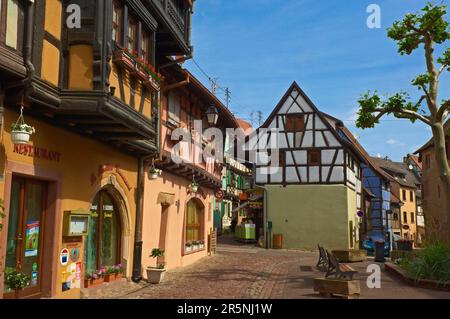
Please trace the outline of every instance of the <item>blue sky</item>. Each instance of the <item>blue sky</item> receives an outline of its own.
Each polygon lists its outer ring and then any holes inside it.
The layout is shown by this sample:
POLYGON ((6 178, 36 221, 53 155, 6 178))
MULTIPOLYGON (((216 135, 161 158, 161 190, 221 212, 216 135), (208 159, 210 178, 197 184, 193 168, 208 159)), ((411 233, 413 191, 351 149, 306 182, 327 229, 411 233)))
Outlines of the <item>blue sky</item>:
MULTIPOLYGON (((405 89, 415 98, 420 93, 410 85, 411 80, 426 70, 422 48, 410 56, 398 56, 395 43, 386 37, 386 28, 409 12, 415 12, 424 6, 427 1, 421 0, 254 0, 196 0, 195 5, 192 40, 194 47, 194 58, 209 76, 218 78, 218 85, 230 88, 232 99, 230 107, 237 117, 248 118, 252 111, 262 110, 265 119, 294 80, 299 84, 320 110, 344 120, 347 127, 358 136, 360 141, 370 154, 386 156, 399 161, 405 154, 413 152, 431 137, 431 130, 417 121, 414 125, 408 121, 387 118, 374 129, 358 130, 354 124, 357 101, 361 94, 376 89, 381 93, 392 93, 405 89), (372 2, 381 6, 382 29, 369 29, 365 23, 369 15, 366 10, 372 2)), ((450 77, 447 73, 442 79, 440 98, 450 99, 450 77)), ((208 79, 191 60, 184 65, 209 87, 208 79)))

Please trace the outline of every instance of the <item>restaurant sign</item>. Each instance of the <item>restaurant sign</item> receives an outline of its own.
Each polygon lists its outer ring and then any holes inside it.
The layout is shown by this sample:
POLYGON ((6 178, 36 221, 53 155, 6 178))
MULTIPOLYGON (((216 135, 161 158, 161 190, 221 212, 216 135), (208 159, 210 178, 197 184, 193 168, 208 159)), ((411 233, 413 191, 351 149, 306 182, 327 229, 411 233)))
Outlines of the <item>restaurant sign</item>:
POLYGON ((22 155, 35 158, 38 158, 50 161, 60 162, 61 157, 61 153, 54 151, 48 150, 48 149, 35 146, 26 144, 15 144, 12 152, 22 155))

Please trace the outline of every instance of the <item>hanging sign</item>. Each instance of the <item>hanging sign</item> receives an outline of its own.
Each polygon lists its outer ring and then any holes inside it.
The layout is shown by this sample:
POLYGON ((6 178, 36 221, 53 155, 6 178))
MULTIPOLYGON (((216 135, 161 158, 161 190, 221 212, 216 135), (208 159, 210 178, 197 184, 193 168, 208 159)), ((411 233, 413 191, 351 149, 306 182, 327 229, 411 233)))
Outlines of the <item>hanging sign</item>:
POLYGON ((362 211, 358 211, 357 214, 358 217, 362 218, 364 216, 364 212, 362 211))
POLYGON ((69 250, 66 248, 65 248, 61 250, 60 257, 60 263, 62 266, 66 266, 68 264, 69 260, 69 250))
POLYGON ((225 194, 226 193, 222 190, 220 189, 216 191, 215 195, 218 200, 220 200, 224 198, 225 194))

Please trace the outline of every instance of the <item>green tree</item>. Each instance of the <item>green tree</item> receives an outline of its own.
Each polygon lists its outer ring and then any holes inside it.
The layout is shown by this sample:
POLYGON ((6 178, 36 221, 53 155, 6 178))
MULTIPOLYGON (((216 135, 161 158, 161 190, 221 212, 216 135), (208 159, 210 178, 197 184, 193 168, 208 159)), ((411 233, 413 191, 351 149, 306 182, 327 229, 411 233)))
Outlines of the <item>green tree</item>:
POLYGON ((412 122, 420 121, 431 127, 433 136, 434 150, 441 179, 446 187, 447 209, 447 229, 450 229, 450 171, 447 157, 445 140, 450 128, 449 112, 450 108, 450 100, 439 100, 439 91, 440 77, 450 71, 450 48, 444 48, 450 38, 450 29, 449 24, 446 20, 447 9, 446 5, 437 5, 429 2, 421 11, 415 14, 409 13, 400 21, 396 21, 388 31, 388 37, 396 41, 400 55, 409 55, 422 46, 425 52, 426 72, 412 80, 412 85, 420 90, 422 94, 418 101, 412 101, 408 93, 401 92, 382 98, 376 91, 373 93, 369 92, 362 96, 358 102, 360 107, 356 124, 360 129, 373 128, 384 115, 391 115, 403 119, 408 119, 412 122), (444 53, 436 59, 436 51, 439 47, 443 48, 444 53))

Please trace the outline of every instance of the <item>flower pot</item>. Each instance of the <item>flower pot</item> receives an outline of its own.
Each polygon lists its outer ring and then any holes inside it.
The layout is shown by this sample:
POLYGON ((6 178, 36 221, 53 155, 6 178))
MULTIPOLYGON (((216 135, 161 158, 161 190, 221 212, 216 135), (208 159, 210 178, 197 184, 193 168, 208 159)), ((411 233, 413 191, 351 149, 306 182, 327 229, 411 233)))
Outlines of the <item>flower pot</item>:
POLYGON ((185 246, 185 251, 187 252, 191 252, 193 250, 192 246, 185 246))
POLYGON ((191 185, 191 190, 194 194, 195 193, 198 191, 198 186, 196 185, 191 185))
POLYGON ((193 249, 194 251, 199 249, 200 246, 198 244, 194 244, 193 247, 193 249))
POLYGON ((159 176, 159 174, 157 173, 151 173, 150 175, 150 179, 154 180, 158 178, 159 176))
POLYGON ((86 288, 103 284, 104 282, 104 278, 102 277, 95 279, 85 279, 84 283, 84 287, 86 288))
POLYGON ((199 249, 203 249, 204 248, 204 244, 199 244, 199 249))
POLYGON ((154 284, 158 284, 163 280, 165 275, 166 269, 148 268, 147 269, 147 281, 150 283, 154 284))
POLYGON ((26 144, 29 142, 31 134, 30 132, 22 131, 11 131, 11 139, 13 144, 26 144))
POLYGON ((108 275, 104 275, 104 282, 109 282, 117 280, 121 278, 122 278, 122 274, 106 274, 108 275))

